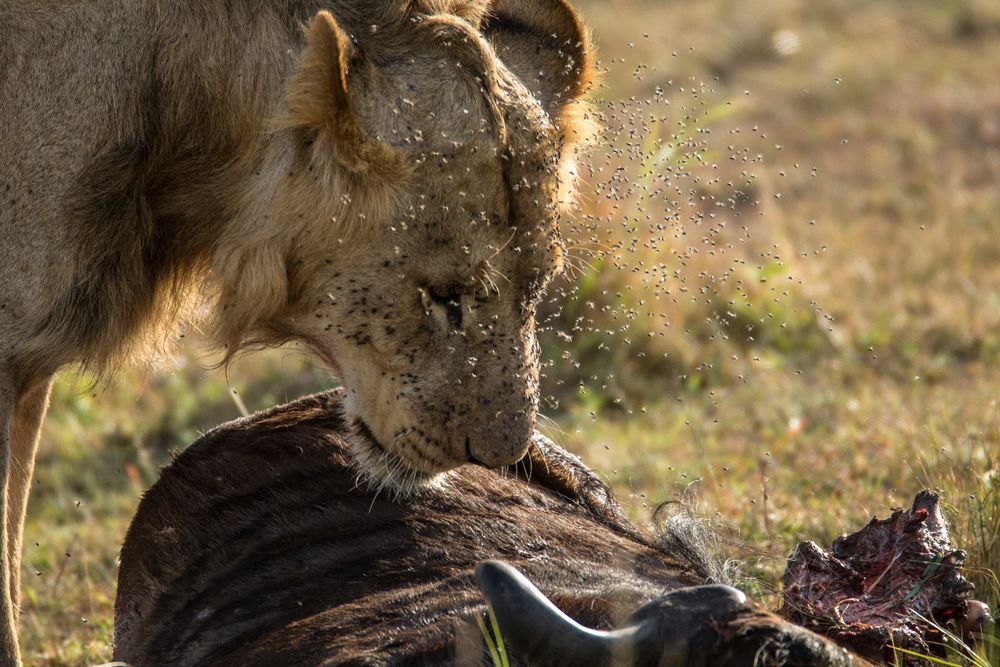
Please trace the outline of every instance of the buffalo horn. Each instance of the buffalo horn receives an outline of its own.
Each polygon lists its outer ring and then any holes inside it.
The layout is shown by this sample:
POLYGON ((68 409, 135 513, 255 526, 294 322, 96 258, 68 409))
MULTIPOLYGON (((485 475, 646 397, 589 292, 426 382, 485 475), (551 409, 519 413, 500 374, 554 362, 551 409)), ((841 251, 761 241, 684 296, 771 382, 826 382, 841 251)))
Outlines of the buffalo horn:
POLYGON ((480 588, 492 607, 505 643, 515 649, 518 656, 533 667, 613 667, 638 664, 644 661, 632 655, 642 631, 642 626, 632 626, 609 632, 594 630, 582 626, 561 611, 549 600, 519 571, 507 564, 499 561, 485 561, 477 567, 476 578, 480 588))

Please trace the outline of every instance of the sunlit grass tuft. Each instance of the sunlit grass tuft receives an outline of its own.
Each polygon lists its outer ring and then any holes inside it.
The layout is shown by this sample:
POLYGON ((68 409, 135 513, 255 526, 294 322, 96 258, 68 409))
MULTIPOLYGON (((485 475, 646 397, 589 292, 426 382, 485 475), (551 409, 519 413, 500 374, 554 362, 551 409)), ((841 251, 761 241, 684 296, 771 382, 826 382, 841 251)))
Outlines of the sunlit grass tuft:
POLYGON ((509 667, 509 662, 504 641, 494 612, 492 606, 487 606, 486 610, 490 624, 488 628, 481 616, 476 617, 477 623, 492 661, 494 667, 509 667))

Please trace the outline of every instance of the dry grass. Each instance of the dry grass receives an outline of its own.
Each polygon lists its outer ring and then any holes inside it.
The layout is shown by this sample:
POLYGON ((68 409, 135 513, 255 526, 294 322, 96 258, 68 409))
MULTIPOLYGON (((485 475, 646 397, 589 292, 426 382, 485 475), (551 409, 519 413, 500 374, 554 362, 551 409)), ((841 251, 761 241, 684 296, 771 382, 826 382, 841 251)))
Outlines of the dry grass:
MULTIPOLYGON (((947 500, 957 543, 970 552, 971 576, 997 601, 987 573, 1000 571, 1000 413, 997 402, 1000 307, 1000 152, 1000 7, 988 0, 895 3, 782 0, 768 3, 590 0, 580 3, 594 28, 608 72, 601 92, 608 135, 584 176, 582 211, 567 230, 576 268, 547 320, 546 410, 553 434, 609 477, 622 495, 634 494, 636 511, 694 488, 725 529, 755 549, 741 552, 763 593, 771 589, 795 540, 831 538, 908 501, 921 486, 939 487, 947 500)), ((108 658, 117 549, 138 497, 172 449, 181 447, 201 430, 239 414, 230 386, 252 410, 331 384, 324 374, 293 352, 268 353, 242 361, 229 376, 203 370, 189 350, 170 374, 127 373, 96 397, 74 391, 68 378, 59 386, 44 436, 26 541, 23 635, 29 664, 78 665, 108 658)))

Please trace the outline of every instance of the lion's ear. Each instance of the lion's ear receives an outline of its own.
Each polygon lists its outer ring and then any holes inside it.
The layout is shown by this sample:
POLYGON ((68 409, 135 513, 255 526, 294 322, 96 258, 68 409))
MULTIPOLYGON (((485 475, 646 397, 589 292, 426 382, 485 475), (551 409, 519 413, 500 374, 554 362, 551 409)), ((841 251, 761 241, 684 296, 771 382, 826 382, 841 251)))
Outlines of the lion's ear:
POLYGON ((339 125, 343 120, 355 122, 349 96, 347 77, 351 58, 355 51, 353 44, 329 12, 321 11, 313 19, 306 31, 306 46, 301 56, 297 72, 291 80, 288 91, 289 124, 305 127, 320 127, 328 125, 339 125))
POLYGON ((388 148, 367 135, 360 126, 350 92, 349 77, 366 75, 368 68, 351 40, 328 11, 319 11, 306 30, 306 45, 300 58, 298 68, 289 83, 287 91, 288 114, 283 125, 303 130, 314 136, 317 150, 327 151, 341 164, 354 171, 366 171, 388 148))
POLYGON ((489 13, 481 28, 484 35, 493 45, 500 60, 514 73, 553 116, 558 117, 568 106, 585 95, 593 77, 592 51, 588 35, 580 20, 565 0, 492 0, 489 13))

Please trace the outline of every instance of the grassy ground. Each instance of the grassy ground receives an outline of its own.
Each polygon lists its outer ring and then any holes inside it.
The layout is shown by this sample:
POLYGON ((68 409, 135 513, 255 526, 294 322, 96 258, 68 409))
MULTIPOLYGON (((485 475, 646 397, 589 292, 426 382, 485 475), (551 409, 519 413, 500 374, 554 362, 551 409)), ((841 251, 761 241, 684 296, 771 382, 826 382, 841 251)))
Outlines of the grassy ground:
MULTIPOLYGON (((970 574, 993 603, 998 593, 989 573, 1000 571, 1000 366, 1000 84, 1000 7, 990 0, 889 2, 885 1, 779 0, 770 3, 591 0, 580 3, 596 33, 607 72, 599 95, 608 133, 583 175, 581 212, 567 227, 575 266, 545 318, 547 430, 605 474, 642 516, 643 508, 694 491, 724 531, 755 548, 740 551, 763 593, 770 590, 796 540, 826 541, 908 501, 920 487, 939 488, 946 500, 957 543, 970 552, 970 574)), ((242 360, 225 376, 190 348, 165 372, 130 371, 94 395, 68 374, 57 387, 43 442, 25 542, 23 636, 29 664, 76 666, 109 657, 117 549, 138 498, 169 454, 205 429, 240 414, 239 401, 252 411, 332 384, 327 376, 295 351, 275 351, 242 360)))

